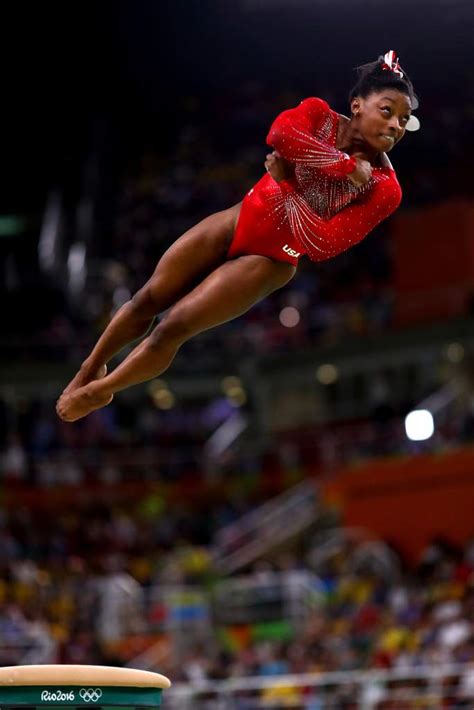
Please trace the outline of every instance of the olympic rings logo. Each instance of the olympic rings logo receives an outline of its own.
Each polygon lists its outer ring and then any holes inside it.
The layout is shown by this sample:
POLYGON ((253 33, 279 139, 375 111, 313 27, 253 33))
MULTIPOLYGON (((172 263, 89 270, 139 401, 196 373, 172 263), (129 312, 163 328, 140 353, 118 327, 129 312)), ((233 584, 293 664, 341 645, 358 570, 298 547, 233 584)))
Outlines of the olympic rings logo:
POLYGON ((102 695, 102 691, 98 688, 94 689, 89 688, 89 689, 82 688, 79 692, 80 698, 86 702, 96 702, 100 699, 102 695))

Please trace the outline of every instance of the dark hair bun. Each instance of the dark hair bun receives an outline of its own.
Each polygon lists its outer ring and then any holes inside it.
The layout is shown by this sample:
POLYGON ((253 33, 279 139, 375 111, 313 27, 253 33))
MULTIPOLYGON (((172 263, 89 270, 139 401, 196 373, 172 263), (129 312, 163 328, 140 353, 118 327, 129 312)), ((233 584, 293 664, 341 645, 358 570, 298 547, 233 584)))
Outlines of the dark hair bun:
POLYGON ((412 83, 404 70, 400 65, 394 52, 388 52, 385 56, 381 55, 376 61, 362 65, 356 68, 358 78, 356 83, 350 93, 350 100, 357 96, 365 98, 372 93, 377 93, 386 88, 394 89, 406 94, 410 98, 413 110, 417 108, 419 104, 418 99, 414 91, 412 83))

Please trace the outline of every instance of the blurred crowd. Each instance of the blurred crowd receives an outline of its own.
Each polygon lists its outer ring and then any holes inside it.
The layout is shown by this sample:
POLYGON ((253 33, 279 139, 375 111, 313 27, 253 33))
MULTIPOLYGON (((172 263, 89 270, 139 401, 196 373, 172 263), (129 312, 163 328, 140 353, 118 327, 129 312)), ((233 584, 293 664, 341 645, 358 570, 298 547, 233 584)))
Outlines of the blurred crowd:
POLYGON ((0 401, 0 478, 8 482, 30 483, 46 488, 59 484, 77 486, 88 481, 98 481, 111 484, 126 480, 153 480, 175 478, 190 470, 195 471, 203 455, 202 447, 206 439, 233 408, 223 402, 220 408, 217 402, 212 410, 221 409, 222 413, 211 411, 213 402, 195 408, 190 404, 177 403, 172 409, 159 409, 147 393, 143 393, 137 402, 117 401, 111 406, 94 413, 73 426, 61 422, 55 412, 55 399, 48 397, 20 397, 14 402, 0 401))
MULTIPOLYGON (((34 658, 40 662, 99 663, 123 664, 162 636, 166 611, 156 601, 156 590, 192 585, 208 591, 219 584, 219 575, 213 566, 210 542, 214 530, 243 511, 222 503, 219 507, 192 505, 187 500, 165 506, 159 495, 150 495, 135 506, 106 507, 91 499, 83 509, 63 506, 55 512, 18 508, 0 516, 0 657, 4 666, 34 658)), ((460 548, 439 538, 426 547, 415 569, 396 565, 390 569, 370 564, 355 564, 357 549, 342 548, 322 561, 297 552, 259 562, 248 573, 257 584, 277 585, 283 574, 287 581, 309 570, 312 574, 311 602, 303 623, 296 630, 291 619, 275 619, 288 624, 265 636, 258 615, 246 625, 227 617, 226 626, 208 627, 206 643, 185 626, 193 616, 183 616, 182 629, 188 641, 179 659, 171 654, 162 662, 175 679, 196 683, 230 677, 376 668, 407 670, 430 664, 474 662, 474 542, 460 548)), ((265 618, 265 605, 261 603, 262 622, 265 618)))
POLYGON ((106 507, 89 491, 80 510, 66 502, 43 510, 21 505, 11 512, 2 511, 0 525, 0 658, 3 665, 25 663, 32 658, 34 662, 103 663, 122 665, 134 654, 154 641, 156 632, 148 618, 147 607, 151 587, 166 580, 166 584, 184 584, 209 572, 210 553, 200 549, 199 540, 209 541, 212 519, 210 509, 191 508, 187 501, 170 508, 158 493, 148 495, 134 506, 106 507))
MULTIPOLYGON (((252 389, 247 396, 249 401, 242 404, 232 401, 224 393, 194 401, 178 397, 164 409, 151 392, 143 390, 133 399, 118 397, 109 405, 72 425, 61 421, 56 415, 54 397, 19 396, 13 399, 0 398, 0 483, 11 485, 33 485, 46 490, 60 484, 76 488, 89 483, 112 485, 125 482, 152 483, 192 480, 203 492, 211 479, 245 482, 246 489, 260 489, 270 495, 275 494, 296 476, 310 472, 322 476, 332 470, 375 457, 449 450, 452 446, 469 445, 474 439, 474 397, 465 389, 462 396, 436 417, 436 431, 428 441, 410 441, 405 434, 404 417, 417 401, 401 398, 401 393, 382 385, 374 377, 372 389, 361 402, 366 410, 365 417, 351 418, 336 417, 325 422, 312 422, 311 412, 295 426, 290 420, 285 429, 269 428, 265 439, 257 439, 253 428, 252 389), (236 417, 245 424, 242 434, 219 454, 210 445, 221 428, 226 428, 236 417)), ((271 418, 271 402, 262 416, 271 418)), ((433 382, 432 391, 439 389, 443 383, 433 382)))
MULTIPOLYGON (((315 586, 318 602, 317 608, 310 612, 302 631, 294 638, 247 642, 251 635, 241 634, 241 648, 217 648, 213 659, 208 648, 192 655, 183 670, 183 678, 194 680, 200 671, 200 679, 247 675, 273 675, 373 668, 406 670, 432 664, 453 663, 469 663, 474 661, 474 546, 472 542, 463 549, 458 549, 442 540, 436 540, 426 547, 416 568, 404 571, 394 579, 373 569, 354 569, 354 553, 339 553, 320 569, 315 586)), ((286 576, 305 568, 301 559, 293 558, 293 573, 286 560, 286 576)), ((267 566, 266 575, 276 572, 277 566, 267 566)))

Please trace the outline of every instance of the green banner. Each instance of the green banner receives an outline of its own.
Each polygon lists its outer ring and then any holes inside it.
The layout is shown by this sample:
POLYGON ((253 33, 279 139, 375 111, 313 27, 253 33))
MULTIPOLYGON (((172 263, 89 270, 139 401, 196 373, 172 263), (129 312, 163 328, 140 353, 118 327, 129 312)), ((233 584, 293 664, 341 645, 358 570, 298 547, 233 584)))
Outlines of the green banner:
POLYGON ((64 707, 115 707, 119 708, 128 707, 160 707, 161 703, 162 690, 158 688, 152 688, 100 686, 64 686, 0 686, 0 706, 38 706, 58 709, 64 707))

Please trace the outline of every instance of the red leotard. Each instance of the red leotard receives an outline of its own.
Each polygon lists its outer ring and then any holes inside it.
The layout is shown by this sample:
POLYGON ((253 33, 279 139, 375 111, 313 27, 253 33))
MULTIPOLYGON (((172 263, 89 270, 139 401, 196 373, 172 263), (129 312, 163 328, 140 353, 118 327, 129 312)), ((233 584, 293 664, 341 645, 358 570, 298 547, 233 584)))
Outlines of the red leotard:
POLYGON ((267 143, 295 165, 295 178, 277 183, 268 173, 245 195, 232 242, 227 253, 230 258, 246 254, 257 254, 296 265, 300 257, 306 253, 312 261, 321 261, 335 256, 359 242, 376 226, 397 208, 401 200, 401 189, 392 167, 373 167, 371 180, 362 187, 355 187, 347 176, 355 167, 355 159, 335 147, 340 116, 329 108, 326 102, 318 98, 307 98, 298 107, 283 112, 275 120, 267 137, 267 143))

